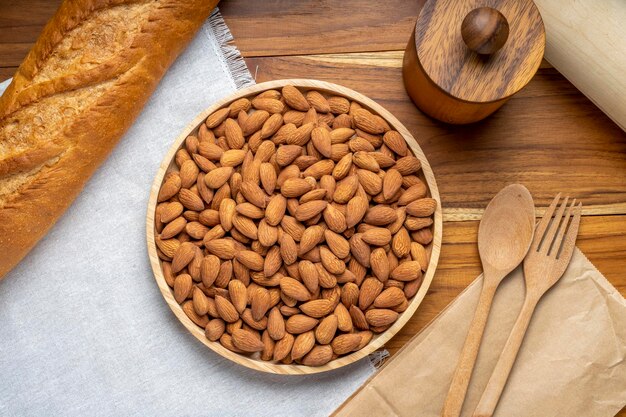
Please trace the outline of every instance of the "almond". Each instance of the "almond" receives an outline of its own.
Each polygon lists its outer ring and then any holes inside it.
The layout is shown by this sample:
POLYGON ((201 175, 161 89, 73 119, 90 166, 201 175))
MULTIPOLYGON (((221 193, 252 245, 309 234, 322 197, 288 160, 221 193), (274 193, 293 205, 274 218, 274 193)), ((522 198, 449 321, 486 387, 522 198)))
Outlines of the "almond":
POLYGON ((346 220, 343 214, 332 205, 327 205, 327 206, 323 213, 324 220, 326 223, 329 229, 337 233, 343 233, 347 227, 346 220))
POLYGON ((335 166, 332 172, 333 177, 337 180, 340 180, 346 177, 350 171, 352 166, 353 155, 350 153, 348 153, 339 160, 335 166))
POLYGON ((257 253, 253 251, 246 250, 242 251, 236 251, 235 258, 242 264, 251 270, 255 271, 259 271, 263 270, 264 264, 264 259, 257 253))
POLYGON ((199 195, 188 189, 183 188, 179 191, 178 195, 180 203, 186 208, 190 210, 198 211, 202 211, 204 208, 204 203, 199 195))
POLYGON ((369 133, 378 134, 384 133, 387 130, 384 124, 382 123, 380 118, 374 115, 368 111, 364 109, 357 109, 352 115, 356 126, 361 129, 369 133))
POLYGON ((204 257, 201 266, 201 276, 202 282, 206 288, 210 288, 213 284, 217 276, 219 270, 220 262, 219 258, 214 255, 208 255, 204 257))
POLYGON ((408 152, 407 145, 404 139, 401 134, 396 131, 392 131, 390 130, 385 133, 383 137, 383 141, 388 148, 401 157, 406 156, 408 152))
POLYGON ((318 320, 307 315, 301 314, 297 314, 288 318, 286 322, 286 332, 293 334, 300 334, 308 331, 314 328, 318 324, 318 320))
POLYGON ((298 281, 292 278, 288 277, 283 277, 280 282, 280 287, 282 292, 286 294, 286 295, 299 301, 310 301, 311 297, 310 293, 304 285, 298 281))
POLYGON ((280 361, 284 359, 290 355, 295 339, 292 334, 287 333, 283 338, 276 342, 274 347, 273 360, 276 361, 280 361))
POLYGON ((219 125, 229 116, 230 112, 230 108, 224 108, 214 112, 208 116, 205 122, 206 126, 211 130, 219 125))
POLYGON ((311 140, 316 149, 326 158, 330 158, 332 150, 331 136, 329 131, 321 127, 315 127, 311 132, 311 140))
POLYGON ((220 339, 220 337, 224 334, 225 330, 225 322, 221 319, 214 319, 210 320, 205 328, 205 334, 208 339, 215 342, 220 339))
POLYGON ((272 246, 266 255, 264 265, 264 269, 263 269, 265 277, 270 277, 277 273, 281 266, 282 266, 283 262, 280 252, 280 248, 276 246, 272 246))
POLYGON ((318 92, 314 90, 309 90, 306 95, 306 99, 311 106, 318 112, 322 113, 326 113, 330 112, 330 106, 327 100, 323 95, 318 92))
POLYGON ((349 310, 349 312, 352 322, 356 328, 363 330, 369 330, 369 325, 364 313, 356 306, 352 305, 349 310))
POLYGON ((304 170, 303 175, 306 177, 312 177, 318 180, 323 176, 331 174, 335 165, 333 161, 329 160, 323 160, 316 162, 304 170))
POLYGON ((350 128, 339 128, 333 130, 330 132, 332 145, 341 144, 346 142, 355 135, 355 131, 350 128))
POLYGON ((382 226, 387 225, 396 221, 397 217, 396 210, 388 206, 378 205, 373 207, 369 208, 363 220, 365 223, 376 226, 382 226))
POLYGON ((194 257, 196 248, 194 244, 190 242, 183 242, 178 248, 174 254, 172 261, 171 267, 173 273, 177 273, 180 271, 190 263, 194 257))
MULTIPOLYGON (((260 135, 260 139, 265 139, 270 137, 276 133, 279 130, 283 123, 283 118, 281 114, 277 113, 273 114, 266 120, 261 128, 260 135)), ((257 148, 257 154, 259 153, 257 148)), ((249 144, 251 140, 250 138, 249 144)))
POLYGON ((357 225, 362 220, 369 208, 369 204, 367 200, 360 196, 356 196, 351 198, 347 205, 346 212, 346 227, 353 227, 357 225))
POLYGON ((244 135, 241 128, 238 123, 233 119, 229 118, 224 121, 224 134, 227 143, 230 149, 241 149, 245 142, 244 135))
POLYGON ((232 334, 232 340, 234 345, 239 349, 245 352, 258 352, 264 349, 264 345, 260 338, 256 334, 246 330, 240 329, 235 329, 232 334))
POLYGON ((417 261, 406 261, 397 266, 391 273, 391 277, 396 280, 401 281, 411 281, 416 279, 421 276, 421 267, 417 261))
POLYGON ((296 261, 297 257, 298 249, 296 244, 292 236, 287 233, 283 233, 283 235, 280 241, 280 251, 282 259, 285 264, 290 265, 296 261))
POLYGON ((221 259, 233 259, 235 255, 236 249, 235 245, 233 240, 229 239, 215 239, 205 243, 205 248, 212 254, 216 256, 221 259))
POLYGON ((413 260, 418 262, 421 267, 422 271, 425 271, 427 266, 429 262, 429 255, 425 248, 421 244, 416 242, 411 243, 410 253, 413 260))
POLYGON ((421 163, 416 157, 412 156, 405 156, 405 157, 398 159, 393 167, 398 171, 404 176, 416 173, 421 169, 421 163))
POLYGON ((290 85, 288 85, 282 88, 282 95, 289 106, 296 110, 305 112, 309 110, 310 106, 304 95, 296 88, 290 85))
POLYGON ((231 302, 239 314, 242 314, 246 308, 247 304, 247 292, 246 287, 242 281, 236 280, 231 280, 228 285, 228 291, 231 302))
POLYGON ((413 231, 419 230, 431 226, 433 223, 433 219, 430 217, 409 217, 405 220, 404 224, 408 230, 413 231))
MULTIPOLYGON (((243 135, 248 136, 254 133, 260 129, 269 118, 270 116, 269 112, 262 110, 257 110, 244 120, 246 121, 241 125, 243 135)), ((233 146, 230 147, 233 148, 233 146)))
POLYGON ((391 199, 400 189, 402 185, 402 175, 395 169, 389 169, 386 173, 383 179, 383 190, 382 190, 384 198, 387 200, 391 199))
POLYGON ((251 181, 244 181, 241 185, 241 192, 245 199, 249 202, 260 208, 265 208, 267 204, 268 197, 259 186, 255 183, 251 181))
POLYGON ((362 338, 358 333, 353 333, 349 334, 343 334, 338 336, 332 340, 331 346, 334 353, 338 355, 343 355, 347 353, 351 352, 357 349, 361 342, 362 338))
POLYGON ((230 231, 233 225, 233 218, 235 214, 236 210, 236 204, 234 200, 227 198, 221 201, 219 209, 220 224, 225 231, 230 231))
POLYGON ((311 219, 321 213, 326 207, 328 203, 323 200, 317 200, 305 203, 298 206, 295 213, 295 218, 299 221, 305 221, 311 219))
POLYGON ((337 258, 344 259, 349 255, 350 251, 350 244, 345 238, 338 234, 330 230, 326 230, 324 233, 325 239, 330 249, 334 254, 337 258))
POLYGON ((265 315, 271 306, 271 301, 269 292, 263 288, 259 288, 253 294, 251 300, 251 306, 252 316, 256 321, 261 320, 265 315))
POLYGON ((324 345, 329 344, 333 339, 335 335, 337 330, 338 320, 336 315, 332 314, 322 320, 317 327, 315 331, 315 335, 316 339, 319 344, 324 345))
POLYGON ((403 303, 406 299, 404 293, 400 288, 395 287, 391 287, 386 289, 379 294, 374 301, 374 307, 379 308, 391 308, 399 305, 403 303))
POLYGON ((365 317, 369 325, 375 327, 386 326, 392 324, 397 318, 399 314, 393 310, 385 309, 378 309, 377 308, 369 310, 365 313, 365 317))
POLYGON ((256 97, 258 98, 253 99, 251 103, 254 108, 258 110, 264 110, 270 113, 282 113, 284 109, 284 104, 280 100, 271 98, 260 98, 256 97))
POLYGON ((357 260, 362 266, 366 267, 370 267, 370 259, 371 251, 370 247, 362 238, 363 234, 359 233, 354 234, 349 241, 351 253, 355 260, 357 260))
POLYGON ((192 301, 187 301, 182 304, 182 308, 186 315, 198 326, 204 328, 208 323, 208 317, 205 315, 198 315, 195 310, 192 301))
POLYGON ((309 331, 298 335, 295 339, 291 352, 291 358, 294 360, 302 358, 305 355, 314 347, 315 343, 315 336, 313 331, 309 331))
POLYGON ((327 246, 320 247, 320 252, 321 260, 322 264, 327 271, 332 274, 342 274, 345 270, 345 263, 340 260, 327 246))
POLYGON ((281 166, 286 166, 292 163, 297 157, 301 155, 302 151, 302 147, 297 145, 282 145, 277 148, 276 154, 276 162, 281 166))
POLYGON ((165 226, 165 228, 161 231, 160 238, 162 240, 166 240, 176 236, 185 229, 187 222, 188 221, 181 216, 173 220, 165 226))
POLYGON ((296 178, 288 178, 282 185, 280 190, 282 195, 289 198, 299 197, 312 190, 312 188, 310 183, 304 179, 296 178))
POLYGON ((391 234, 389 230, 385 228, 373 227, 363 233, 361 237, 363 241, 372 245, 379 246, 383 246, 388 244, 391 240, 391 234))
POLYGON ((382 179, 378 175, 373 172, 363 169, 357 170, 357 175, 360 183, 363 188, 369 195, 374 196, 378 194, 382 191, 382 179))
POLYGON ((379 281, 384 283, 388 280, 390 272, 390 268, 388 259, 384 249, 382 248, 377 248, 372 251, 371 255, 370 260, 371 267, 374 274, 379 281))
POLYGON ((326 364, 332 359, 333 355, 333 349, 329 346, 325 346, 315 345, 302 359, 302 364, 308 366, 321 366, 326 364))
POLYGON ((318 318, 324 317, 332 312, 334 308, 333 303, 328 300, 323 299, 319 299, 306 302, 300 305, 300 310, 309 317, 318 318))
POLYGON ((359 183, 358 177, 355 175, 351 175, 342 180, 337 184, 333 198, 334 201, 340 204, 344 204, 348 202, 354 195, 358 187, 359 183))
POLYGON ((182 163, 179 174, 181 181, 181 188, 190 188, 196 181, 199 171, 198 167, 193 160, 187 160, 182 163))
POLYGON ((337 96, 333 96, 328 99, 329 107, 331 112, 335 114, 340 114, 347 113, 350 109, 350 102, 346 98, 337 96))
POLYGON ((436 200, 429 198, 423 198, 413 201, 406 206, 406 210, 407 214, 414 216, 420 217, 424 217, 431 216, 434 212, 436 210, 437 204, 436 200))
POLYGON ((177 302, 181 303, 190 296, 193 286, 193 280, 189 274, 180 274, 175 278, 174 285, 174 297, 177 302))
POLYGON ((285 321, 278 307, 273 307, 270 311, 268 318, 267 326, 267 330, 269 334, 272 339, 277 341, 285 337, 285 321))
POLYGON ((366 152, 361 151, 353 153, 353 163, 360 168, 373 172, 381 171, 377 161, 370 155, 366 152))
POLYGON ((315 293, 319 288, 319 277, 317 269, 313 263, 306 260, 304 260, 298 263, 298 270, 301 277, 303 283, 310 293, 315 293))
POLYGON ((236 309, 231 302, 222 296, 216 295, 215 300, 217 311, 219 315, 225 322, 230 323, 236 322, 239 318, 239 315, 236 309))
POLYGON ((402 258, 406 256, 410 253, 411 247, 411 240, 408 231, 402 227, 394 236, 392 240, 392 249, 394 253, 398 258, 402 258))
POLYGON ((361 310, 366 310, 374 301, 377 296, 382 292, 383 288, 383 283, 377 279, 371 277, 365 279, 362 284, 359 292, 359 296, 358 305, 361 310))
POLYGON ((232 167, 219 167, 208 173, 204 177, 204 181, 206 185, 210 188, 214 189, 218 189, 228 181, 234 171, 232 167))
POLYGON ((273 226, 277 226, 281 221, 285 213, 287 202, 286 198, 280 194, 276 194, 270 198, 269 202, 265 211, 265 217, 269 225, 273 226))

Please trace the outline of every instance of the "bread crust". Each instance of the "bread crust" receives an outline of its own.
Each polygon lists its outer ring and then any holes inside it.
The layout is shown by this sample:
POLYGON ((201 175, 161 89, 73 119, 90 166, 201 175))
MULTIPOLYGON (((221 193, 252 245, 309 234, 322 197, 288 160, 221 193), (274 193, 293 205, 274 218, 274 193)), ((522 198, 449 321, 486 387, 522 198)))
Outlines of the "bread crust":
POLYGON ((12 82, 0 99, 0 254, 0 279, 18 263, 47 232, 65 211, 137 116, 167 69, 208 17, 219 0, 65 0, 47 25, 17 72, 12 82))

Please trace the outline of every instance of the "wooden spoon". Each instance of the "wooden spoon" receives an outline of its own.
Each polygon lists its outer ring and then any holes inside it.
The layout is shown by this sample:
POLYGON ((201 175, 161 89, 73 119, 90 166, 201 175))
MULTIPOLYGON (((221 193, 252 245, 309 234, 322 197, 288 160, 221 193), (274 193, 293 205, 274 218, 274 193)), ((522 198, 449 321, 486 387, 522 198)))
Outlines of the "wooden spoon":
POLYGON ((497 287, 506 276, 521 263, 527 253, 533 239, 535 220, 534 202, 530 193, 523 185, 513 184, 502 189, 491 201, 486 209, 479 226, 478 239, 478 247, 483 269, 483 284, 477 307, 446 398, 442 412, 442 417, 458 417, 461 411, 491 306, 497 287))

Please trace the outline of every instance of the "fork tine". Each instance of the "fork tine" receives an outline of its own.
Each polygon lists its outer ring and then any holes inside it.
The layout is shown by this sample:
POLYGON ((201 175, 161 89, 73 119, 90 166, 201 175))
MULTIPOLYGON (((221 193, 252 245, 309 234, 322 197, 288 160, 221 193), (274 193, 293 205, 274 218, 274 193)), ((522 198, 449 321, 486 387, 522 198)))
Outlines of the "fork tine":
POLYGON ((543 237, 552 216, 561 196, 561 193, 558 193, 550 205, 546 210, 535 231, 532 246, 532 250, 537 251, 543 239, 543 237))
POLYGON ((569 197, 565 197, 558 210, 550 226, 543 239, 542 243, 539 248, 539 251, 547 254, 551 247, 559 226, 561 222, 562 216, 567 206, 568 201, 569 197))
POLYGON ((563 242, 562 246, 557 254, 557 258, 561 261, 568 262, 571 258, 577 237, 581 218, 582 204, 583 203, 579 203, 576 208, 574 217, 568 229, 563 242))
POLYGON ((562 243, 563 238, 567 229, 568 224, 571 217, 572 211, 576 203, 576 199, 573 199, 558 229, 558 232, 554 240, 549 248, 547 255, 550 256, 554 254, 556 259, 562 243))

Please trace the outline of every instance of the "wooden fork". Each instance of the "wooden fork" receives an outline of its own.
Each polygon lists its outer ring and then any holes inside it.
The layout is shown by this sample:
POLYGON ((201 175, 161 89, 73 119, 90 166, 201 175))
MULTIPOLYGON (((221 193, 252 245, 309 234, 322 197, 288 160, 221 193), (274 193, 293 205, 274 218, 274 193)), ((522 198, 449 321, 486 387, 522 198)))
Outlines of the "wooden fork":
POLYGON ((567 209, 568 198, 564 199, 553 219, 552 218, 561 196, 560 192, 545 213, 536 230, 531 248, 526 257, 523 265, 526 287, 526 296, 521 310, 489 381, 474 413, 473 417, 491 417, 495 410, 521 345, 533 313, 538 302, 541 298, 563 275, 571 259, 579 227, 581 214, 581 204, 575 205, 575 199, 567 209), (567 211, 563 218, 566 207, 567 211))

